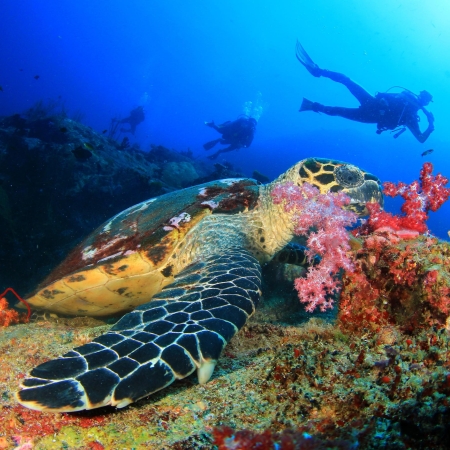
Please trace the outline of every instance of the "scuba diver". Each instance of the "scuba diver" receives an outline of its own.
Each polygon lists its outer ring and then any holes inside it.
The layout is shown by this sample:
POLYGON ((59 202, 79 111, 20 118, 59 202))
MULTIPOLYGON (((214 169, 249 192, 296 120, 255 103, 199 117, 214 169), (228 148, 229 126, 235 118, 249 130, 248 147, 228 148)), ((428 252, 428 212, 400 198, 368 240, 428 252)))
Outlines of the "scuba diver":
POLYGON ((121 128, 120 131, 123 132, 129 132, 133 134, 134 135, 135 134, 136 126, 145 120, 144 107, 142 106, 138 106, 137 108, 133 109, 130 113, 129 117, 123 119, 118 122, 119 123, 126 123, 130 124, 130 128, 129 129, 121 128))
POLYGON ((417 95, 406 89, 399 93, 377 93, 374 97, 360 86, 345 75, 340 73, 319 68, 311 59, 298 40, 295 55, 302 65, 315 77, 325 77, 344 85, 360 103, 359 108, 353 108, 326 106, 304 98, 299 111, 306 111, 321 112, 331 116, 337 116, 360 122, 377 124, 377 135, 387 130, 393 130, 395 139, 408 128, 420 143, 424 143, 429 136, 434 130, 434 115, 425 108, 432 100, 432 95, 424 90, 417 95), (428 128, 422 133, 419 127, 418 110, 423 111, 428 121, 428 128))
POLYGON ((255 118, 251 117, 243 116, 234 121, 227 121, 220 125, 216 125, 214 121, 210 122, 205 122, 206 125, 214 129, 220 133, 222 137, 208 142, 203 145, 205 150, 209 150, 219 143, 224 145, 228 145, 228 147, 219 150, 207 158, 212 159, 216 159, 219 154, 239 149, 243 147, 245 148, 249 147, 253 140, 256 129, 257 122, 255 118))

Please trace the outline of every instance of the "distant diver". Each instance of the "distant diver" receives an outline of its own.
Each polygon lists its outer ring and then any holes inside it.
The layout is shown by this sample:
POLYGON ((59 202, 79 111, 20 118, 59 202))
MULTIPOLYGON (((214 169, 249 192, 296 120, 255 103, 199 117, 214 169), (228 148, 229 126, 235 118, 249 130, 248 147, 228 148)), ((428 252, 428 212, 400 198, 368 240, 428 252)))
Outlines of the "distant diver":
POLYGON ((127 123, 131 126, 130 127, 129 129, 121 128, 120 131, 123 132, 128 132, 133 134, 134 136, 137 125, 144 121, 145 120, 144 107, 142 106, 138 106, 137 108, 133 109, 130 113, 129 117, 123 119, 118 122, 119 123, 127 123))
POLYGON ((257 121, 255 118, 251 117, 243 116, 234 121, 227 121, 217 126, 214 122, 205 122, 206 125, 214 129, 222 135, 222 137, 208 142, 203 145, 205 150, 209 150, 219 143, 223 145, 228 145, 228 147, 219 150, 207 158, 211 159, 215 159, 222 153, 228 152, 242 148, 246 148, 250 146, 253 140, 256 129, 257 121))
POLYGON ((359 108, 353 108, 326 106, 304 98, 299 111, 306 111, 321 112, 331 116, 337 116, 364 123, 377 123, 377 135, 387 130, 393 130, 395 139, 408 128, 420 143, 424 143, 429 136, 434 130, 434 115, 425 108, 432 100, 432 95, 424 90, 417 95, 406 89, 399 93, 380 92, 373 96, 360 86, 345 75, 340 73, 319 68, 312 60, 297 40, 296 56, 302 65, 315 77, 324 77, 343 84, 360 103, 359 108), (428 127, 424 132, 420 132, 418 110, 423 111, 428 121, 428 127))

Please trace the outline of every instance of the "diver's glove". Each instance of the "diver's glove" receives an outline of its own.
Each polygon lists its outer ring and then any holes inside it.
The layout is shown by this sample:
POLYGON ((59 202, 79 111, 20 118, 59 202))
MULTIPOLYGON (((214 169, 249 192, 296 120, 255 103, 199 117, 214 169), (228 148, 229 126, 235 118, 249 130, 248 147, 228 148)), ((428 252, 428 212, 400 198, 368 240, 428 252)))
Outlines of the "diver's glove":
POLYGON ((433 124, 435 119, 434 120, 434 115, 430 112, 428 111, 424 108, 422 108, 422 110, 426 116, 430 124, 433 124))
POLYGON ((429 124, 428 128, 430 132, 434 131, 434 115, 430 112, 426 111, 426 114, 429 124))

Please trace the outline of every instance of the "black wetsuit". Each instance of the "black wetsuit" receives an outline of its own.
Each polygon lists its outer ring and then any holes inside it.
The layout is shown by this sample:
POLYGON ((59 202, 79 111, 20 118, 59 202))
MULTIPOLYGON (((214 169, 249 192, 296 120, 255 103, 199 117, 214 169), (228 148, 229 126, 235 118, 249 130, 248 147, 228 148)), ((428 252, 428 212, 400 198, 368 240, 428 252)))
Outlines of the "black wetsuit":
POLYGON ((145 116, 144 109, 141 105, 130 112, 130 116, 126 118, 119 121, 119 123, 126 123, 130 124, 130 129, 127 129, 121 128, 122 133, 123 132, 129 132, 133 134, 134 136, 137 125, 144 121, 145 120, 145 116))
POLYGON ((415 96, 407 91, 404 91, 398 94, 382 93, 373 96, 360 86, 345 75, 340 73, 321 69, 320 75, 342 84, 347 87, 352 94, 360 103, 359 108, 351 108, 327 106, 314 102, 311 109, 316 112, 321 112, 331 116, 338 116, 352 120, 365 123, 377 123, 377 134, 385 130, 393 130, 402 126, 407 127, 420 142, 424 142, 434 129, 433 123, 428 119, 429 123, 428 129, 421 133, 419 126, 419 118, 418 113, 419 109, 423 110, 427 117, 429 113, 420 104, 415 96))
POLYGON ((222 134, 221 138, 210 141, 204 144, 205 150, 209 150, 219 143, 224 145, 228 145, 228 147, 219 150, 207 158, 216 159, 219 154, 239 149, 240 148, 246 148, 250 146, 253 140, 257 122, 255 119, 246 117, 241 117, 234 121, 228 121, 219 125, 214 124, 214 122, 207 123, 207 125, 222 134))

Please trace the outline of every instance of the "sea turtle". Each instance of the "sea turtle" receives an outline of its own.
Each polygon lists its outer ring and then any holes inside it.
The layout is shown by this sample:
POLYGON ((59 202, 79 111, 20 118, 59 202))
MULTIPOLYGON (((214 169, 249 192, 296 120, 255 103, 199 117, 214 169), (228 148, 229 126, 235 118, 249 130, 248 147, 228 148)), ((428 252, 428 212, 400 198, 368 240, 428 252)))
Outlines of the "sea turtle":
POLYGON ((364 214, 366 202, 383 202, 379 179, 351 164, 329 159, 309 158, 299 162, 271 183, 263 185, 252 179, 225 179, 191 187, 142 202, 118 214, 101 226, 82 242, 50 276, 28 301, 33 306, 63 314, 101 316, 128 312, 106 334, 57 358, 35 367, 23 381, 16 398, 23 405, 32 409, 56 412, 91 409, 107 405, 123 407, 197 371, 199 383, 208 382, 223 348, 254 312, 261 293, 261 265, 269 261, 292 240, 294 225, 282 205, 273 204, 271 192, 277 183, 291 182, 300 185, 306 182, 318 187, 322 193, 342 190, 351 197, 351 208, 364 214))

